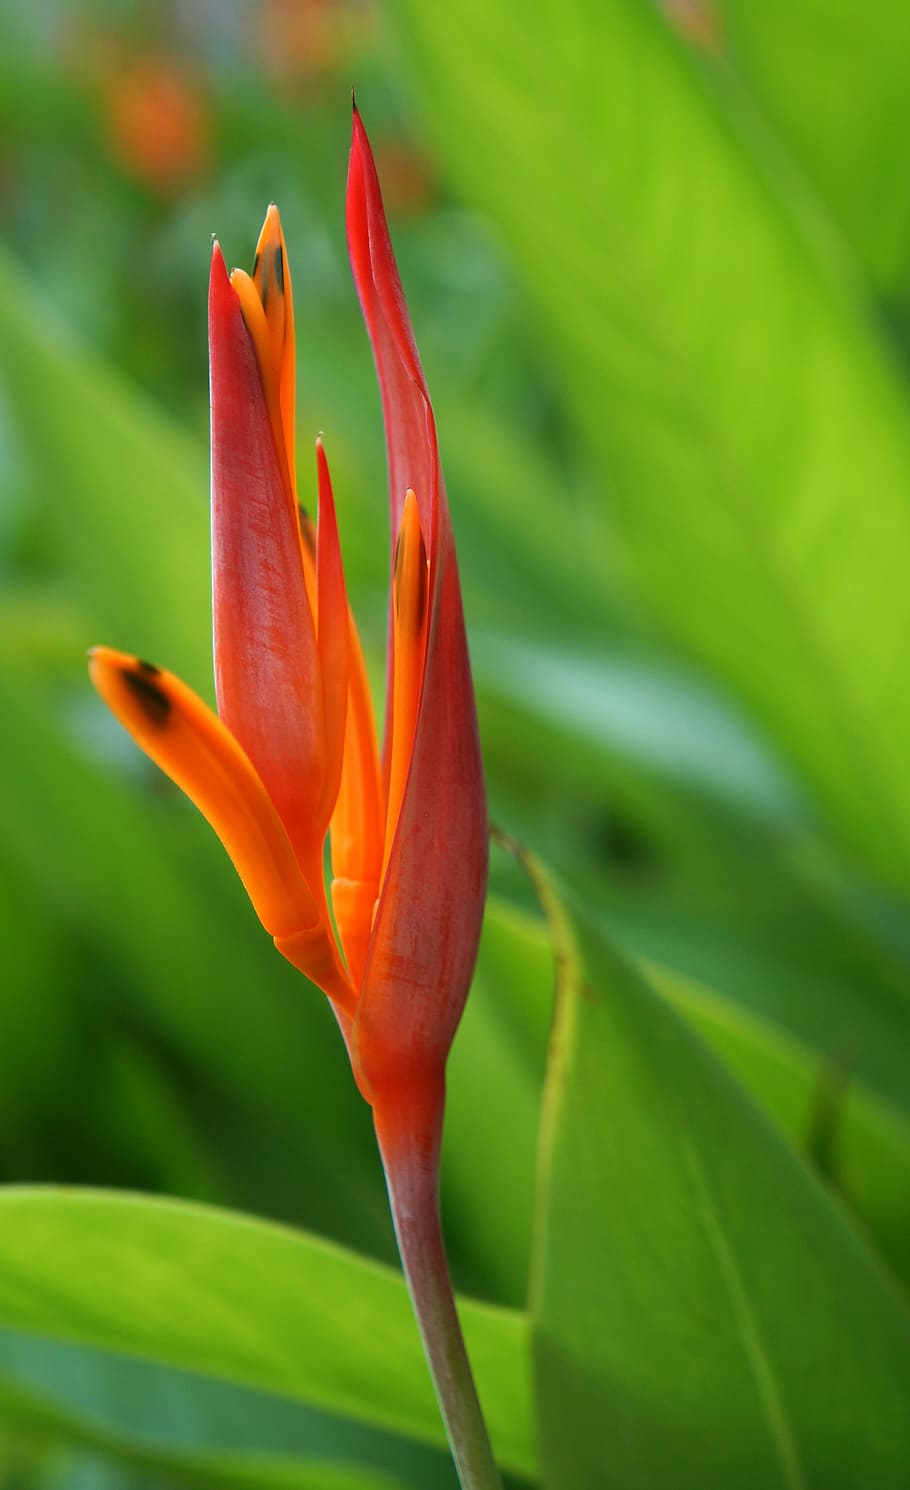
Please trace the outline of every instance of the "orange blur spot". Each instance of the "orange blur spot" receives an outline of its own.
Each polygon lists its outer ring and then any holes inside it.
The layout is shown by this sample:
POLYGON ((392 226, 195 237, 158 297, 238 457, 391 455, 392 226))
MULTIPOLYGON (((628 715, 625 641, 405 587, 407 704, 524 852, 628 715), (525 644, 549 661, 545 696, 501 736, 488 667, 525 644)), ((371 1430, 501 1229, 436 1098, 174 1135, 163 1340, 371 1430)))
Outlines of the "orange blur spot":
POLYGON ((107 132, 113 152, 126 171, 142 184, 164 192, 176 191, 198 178, 208 166, 210 155, 208 107, 199 85, 175 60, 163 56, 141 58, 118 68, 106 82, 104 103, 107 132))

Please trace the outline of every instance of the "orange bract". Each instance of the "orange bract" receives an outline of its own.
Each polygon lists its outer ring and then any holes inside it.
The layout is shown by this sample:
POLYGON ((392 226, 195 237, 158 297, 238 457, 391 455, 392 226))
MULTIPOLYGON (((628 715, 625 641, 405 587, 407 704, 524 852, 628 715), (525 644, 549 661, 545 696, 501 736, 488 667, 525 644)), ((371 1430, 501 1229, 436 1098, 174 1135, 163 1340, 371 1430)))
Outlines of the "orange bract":
POLYGON ((330 473, 321 440, 316 445, 318 508, 316 528, 298 506, 294 455, 294 321, 290 275, 278 210, 268 208, 251 275, 227 272, 217 243, 212 256, 209 309, 212 416, 212 530, 216 714, 174 676, 108 649, 96 649, 90 668, 96 687, 134 738, 191 798, 220 835, 263 922, 284 954, 333 1000, 362 1091, 372 1100, 387 1074, 406 1064, 413 1078, 436 1084, 465 998, 476 952, 486 880, 486 815, 475 714, 450 521, 441 479, 433 418, 392 255, 372 155, 356 113, 348 189, 348 230, 352 265, 377 363, 389 446, 393 554, 386 740, 382 770, 367 674, 346 592, 330 473), (331 915, 323 871, 326 833, 331 840, 331 915))

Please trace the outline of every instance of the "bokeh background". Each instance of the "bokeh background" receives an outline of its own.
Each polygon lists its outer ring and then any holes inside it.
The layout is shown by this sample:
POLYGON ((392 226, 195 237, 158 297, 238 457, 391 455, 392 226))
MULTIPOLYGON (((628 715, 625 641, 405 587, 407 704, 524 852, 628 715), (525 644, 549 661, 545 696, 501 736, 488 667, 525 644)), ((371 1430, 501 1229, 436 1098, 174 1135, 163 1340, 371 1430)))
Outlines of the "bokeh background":
MULTIPOLYGON (((130 5, 37 0, 0 17, 0 1174, 3 1182, 111 1186, 216 1203, 308 1228, 385 1261, 395 1250, 370 1128, 324 1001, 273 954, 220 848, 197 815, 121 734, 88 687, 83 653, 97 641, 153 658, 211 697, 207 503, 206 275, 213 232, 230 262, 248 266, 267 203, 279 202, 289 247, 298 321, 300 486, 311 490, 306 443, 321 430, 333 468, 348 580, 380 696, 388 556, 384 452, 372 363, 347 265, 342 213, 352 83, 371 134, 415 329, 436 408, 461 564, 494 822, 548 858, 723 1056, 874 1235, 885 1266, 906 1277, 910 1230, 908 641, 910 224, 910 23, 897 5, 699 3, 540 5, 315 0, 130 5), (848 1112, 886 1138, 875 1162, 841 1141, 848 1112)), ((0 1332, 0 1370, 28 1396, 63 1403, 76 1429, 0 1407, 0 1486, 64 1490, 185 1483, 147 1445, 226 1444, 358 1458, 395 1469, 415 1486, 453 1484, 445 1458, 326 1417, 49 1343, 0 1332)), ((444 1190, 458 1287, 519 1307, 526 1293, 536 1121, 552 970, 533 898, 511 855, 494 847, 491 906, 476 994, 454 1054, 444 1190)))

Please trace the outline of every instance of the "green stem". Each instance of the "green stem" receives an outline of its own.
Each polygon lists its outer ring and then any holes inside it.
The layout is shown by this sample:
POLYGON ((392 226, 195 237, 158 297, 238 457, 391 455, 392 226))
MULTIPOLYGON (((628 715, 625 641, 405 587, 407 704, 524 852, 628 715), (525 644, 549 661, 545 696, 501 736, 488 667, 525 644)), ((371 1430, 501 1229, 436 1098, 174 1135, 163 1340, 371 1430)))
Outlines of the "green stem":
POLYGON ((423 1344, 462 1490, 503 1490, 478 1397, 456 1309, 445 1251, 438 1206, 438 1168, 442 1105, 439 1099, 427 1122, 401 1124, 399 1107, 394 1123, 386 1122, 381 1108, 374 1105, 374 1117, 399 1251, 423 1344))

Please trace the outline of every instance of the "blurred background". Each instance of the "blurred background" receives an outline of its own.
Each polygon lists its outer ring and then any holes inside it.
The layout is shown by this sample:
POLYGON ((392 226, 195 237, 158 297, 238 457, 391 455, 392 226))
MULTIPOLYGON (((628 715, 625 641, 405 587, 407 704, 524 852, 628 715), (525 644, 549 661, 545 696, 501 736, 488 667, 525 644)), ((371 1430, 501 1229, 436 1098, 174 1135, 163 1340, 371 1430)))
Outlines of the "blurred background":
MULTIPOLYGON (((908 20, 880 2, 859 23, 846 4, 575 3, 529 19, 502 0, 439 11, 413 0, 279 0, 138 4, 37 0, 0 17, 0 1179, 118 1187, 207 1201, 306 1227, 385 1261, 396 1255, 370 1128, 324 1000, 273 954, 220 847, 195 813, 120 732, 86 683, 84 649, 101 642, 154 659, 211 698, 207 498, 206 272, 213 232, 231 264, 249 265, 266 205, 280 204, 296 291, 301 496, 311 489, 306 444, 321 430, 332 465, 349 584, 380 696, 387 579, 385 464, 377 389, 346 259, 343 208, 352 83, 373 141, 404 285, 436 410, 459 550, 494 822, 548 858, 854 1208, 889 1268, 907 1275, 910 1202, 908 645, 910 221, 908 20)), ((513 859, 497 846, 479 980, 455 1055, 443 1187, 457 1286, 515 1307, 525 1300, 537 1110, 553 970, 533 900, 513 859)), ((150 1441, 228 1443, 351 1456, 399 1470, 416 1486, 450 1484, 445 1459, 324 1417, 0 1332, 0 1370, 24 1393, 63 1404, 79 1432, 0 1409, 0 1486, 169 1486, 181 1475, 152 1461, 150 1441), (110 1447, 126 1421, 146 1446, 110 1447)))

